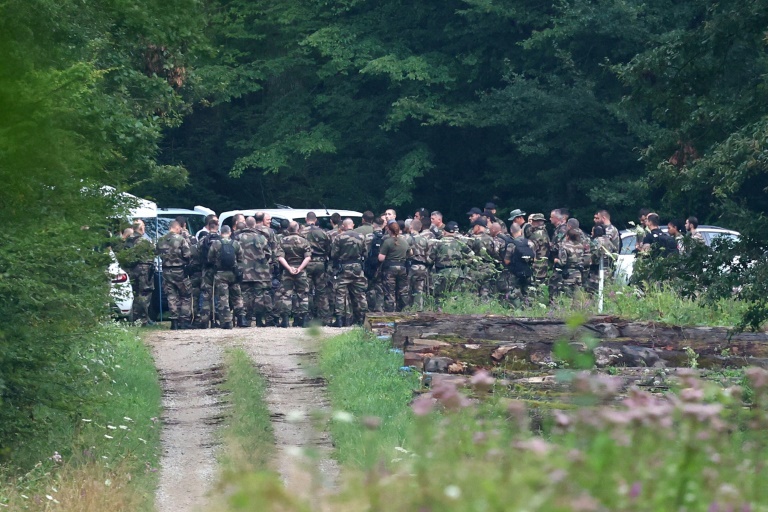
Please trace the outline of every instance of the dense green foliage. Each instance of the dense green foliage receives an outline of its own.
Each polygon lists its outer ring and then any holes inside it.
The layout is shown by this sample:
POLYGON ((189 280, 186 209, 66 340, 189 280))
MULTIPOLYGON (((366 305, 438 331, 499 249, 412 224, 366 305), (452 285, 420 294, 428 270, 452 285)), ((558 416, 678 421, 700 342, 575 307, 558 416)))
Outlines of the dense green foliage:
POLYGON ((0 203, 6 228, 0 238, 0 455, 27 438, 25 434, 50 427, 36 412, 38 406, 53 407, 76 415, 87 399, 78 385, 86 375, 79 361, 91 335, 106 312, 108 304, 107 254, 103 249, 108 217, 118 216, 121 206, 119 196, 106 197, 99 190, 104 185, 120 186, 169 178, 184 179, 181 169, 156 164, 157 144, 163 128, 178 124, 184 104, 176 89, 183 81, 186 50, 194 51, 201 30, 195 0, 131 4, 108 0, 86 3, 72 1, 12 0, 0 4, 0 181, 0 203))

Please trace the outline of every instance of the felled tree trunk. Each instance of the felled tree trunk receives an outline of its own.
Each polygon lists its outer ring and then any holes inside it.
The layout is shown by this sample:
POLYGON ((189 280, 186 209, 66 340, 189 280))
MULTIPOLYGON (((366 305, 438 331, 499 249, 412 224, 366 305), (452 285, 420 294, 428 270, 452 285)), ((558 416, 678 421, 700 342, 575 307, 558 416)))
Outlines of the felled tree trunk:
POLYGON ((680 327, 651 322, 628 322, 612 316, 597 316, 580 323, 571 323, 560 319, 524 318, 490 315, 452 315, 432 313, 415 314, 370 314, 365 325, 379 336, 390 338, 393 346, 404 351, 406 364, 437 372, 470 373, 479 368, 501 366, 509 370, 531 370, 549 368, 560 364, 553 355, 554 344, 560 341, 568 343, 579 352, 587 351, 590 339, 599 341, 593 351, 596 366, 636 367, 640 366, 676 368, 694 365, 703 368, 758 366, 768 367, 768 333, 734 333, 724 327, 680 327))

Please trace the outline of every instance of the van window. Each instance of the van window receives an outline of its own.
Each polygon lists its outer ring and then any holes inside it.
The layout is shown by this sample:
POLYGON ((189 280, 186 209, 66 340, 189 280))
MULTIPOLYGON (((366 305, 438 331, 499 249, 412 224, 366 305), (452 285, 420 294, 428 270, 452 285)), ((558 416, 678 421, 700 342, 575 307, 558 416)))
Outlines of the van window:
POLYGON ((636 235, 631 235, 629 236, 625 236, 621 238, 622 244, 620 255, 630 255, 634 253, 636 245, 636 235))

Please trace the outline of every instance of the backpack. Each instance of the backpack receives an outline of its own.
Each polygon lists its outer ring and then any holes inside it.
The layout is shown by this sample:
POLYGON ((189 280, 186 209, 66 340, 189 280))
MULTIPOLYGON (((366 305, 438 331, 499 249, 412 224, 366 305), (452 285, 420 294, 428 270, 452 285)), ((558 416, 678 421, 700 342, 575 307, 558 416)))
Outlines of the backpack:
POLYGON ((383 242, 383 232, 374 232, 373 235, 369 251, 364 263, 364 273, 366 278, 370 279, 374 278, 379 266, 378 255, 379 257, 380 248, 383 242))
POLYGON ((654 233, 654 243, 653 241, 654 248, 659 254, 665 257, 674 254, 679 254, 679 252, 676 239, 667 233, 662 232, 657 235, 654 233))
POLYGON ((233 242, 226 242, 222 240, 221 244, 221 248, 219 254, 218 265, 218 269, 223 270, 233 270, 236 265, 236 254, 233 242))
POLYGON ((217 233, 209 233, 203 237, 199 244, 199 260, 203 266, 208 266, 208 254, 213 241, 217 240, 221 240, 221 235, 217 233))
POLYGON ((509 265, 509 269, 512 274, 519 279, 527 279, 531 278, 533 274, 532 265, 535 258, 535 254, 528 244, 528 240, 524 238, 513 238, 510 243, 514 244, 515 248, 509 265))

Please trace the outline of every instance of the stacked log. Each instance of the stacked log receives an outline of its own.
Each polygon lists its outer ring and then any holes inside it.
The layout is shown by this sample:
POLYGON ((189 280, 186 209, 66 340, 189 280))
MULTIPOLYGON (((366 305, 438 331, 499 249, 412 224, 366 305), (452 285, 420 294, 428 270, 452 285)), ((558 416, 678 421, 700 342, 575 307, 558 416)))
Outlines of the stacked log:
POLYGON ((379 337, 391 340, 393 347, 403 350, 405 365, 436 373, 470 374, 479 369, 497 368, 506 372, 523 371, 545 371, 559 366, 561 362, 553 355, 556 342, 566 342, 579 352, 592 351, 597 368, 614 367, 619 368, 632 367, 677 368, 693 366, 708 369, 737 368, 748 366, 768 367, 768 332, 750 332, 736 333, 724 327, 694 327, 676 326, 653 322, 631 322, 612 316, 596 316, 577 323, 555 318, 526 318, 492 315, 452 315, 436 313, 415 313, 411 314, 369 314, 365 325, 379 337))

